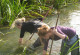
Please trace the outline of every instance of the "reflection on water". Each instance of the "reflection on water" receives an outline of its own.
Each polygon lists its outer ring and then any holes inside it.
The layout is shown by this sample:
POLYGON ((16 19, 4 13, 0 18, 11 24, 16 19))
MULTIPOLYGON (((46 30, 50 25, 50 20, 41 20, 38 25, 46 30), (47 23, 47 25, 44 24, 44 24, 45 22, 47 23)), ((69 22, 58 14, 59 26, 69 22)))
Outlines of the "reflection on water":
POLYGON ((80 25, 80 11, 76 11, 70 14, 71 19, 71 23, 69 24, 74 25, 80 25))

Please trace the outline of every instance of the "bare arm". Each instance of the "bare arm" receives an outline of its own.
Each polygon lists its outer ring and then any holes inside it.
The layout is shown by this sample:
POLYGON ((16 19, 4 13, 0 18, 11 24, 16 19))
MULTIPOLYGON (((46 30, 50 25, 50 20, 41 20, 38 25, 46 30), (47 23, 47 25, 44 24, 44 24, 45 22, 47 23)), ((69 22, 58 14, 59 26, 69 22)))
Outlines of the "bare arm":
POLYGON ((58 30, 54 28, 53 31, 53 33, 61 38, 61 39, 65 39, 65 35, 62 34, 57 31, 58 30))
POLYGON ((44 50, 43 51, 43 55, 46 55, 47 52, 44 50))
POLYGON ((58 32, 54 33, 62 39, 65 39, 65 35, 61 34, 58 32))
POLYGON ((19 41, 20 44, 22 44, 23 38, 20 38, 19 41))
POLYGON ((43 55, 46 55, 47 51, 47 50, 49 39, 44 39, 43 42, 44 44, 43 55))
MULTIPOLYGON (((48 47, 48 43, 49 39, 47 39, 41 38, 41 41, 44 45, 43 51, 43 55, 46 55, 47 47, 48 47)), ((39 35, 39 37, 40 37, 40 36, 39 35)), ((44 37, 44 36, 43 35, 43 37, 44 37)))

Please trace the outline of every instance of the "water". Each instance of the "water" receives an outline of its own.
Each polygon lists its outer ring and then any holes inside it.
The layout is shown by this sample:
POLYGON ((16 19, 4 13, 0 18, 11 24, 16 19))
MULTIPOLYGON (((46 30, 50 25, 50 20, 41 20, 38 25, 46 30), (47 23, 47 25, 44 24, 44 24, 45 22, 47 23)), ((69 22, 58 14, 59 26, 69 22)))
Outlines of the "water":
POLYGON ((70 15, 70 18, 72 18, 70 21, 70 25, 74 27, 77 31, 77 35, 78 33, 80 36, 80 11, 74 11, 76 12, 72 12, 70 15))
MULTIPOLYGON (((16 28, 12 30, 11 31, 8 27, 7 29, 0 29, 0 55, 9 55, 9 54, 13 55, 14 53, 14 55, 19 54, 23 52, 23 50, 22 52, 23 47, 20 52, 19 46, 20 47, 21 47, 18 42, 19 38, 20 30, 16 28)), ((65 16, 67 15, 61 14, 60 13, 60 18, 58 24, 58 25, 70 27, 75 28, 77 31, 77 33, 80 37, 80 17, 79 19, 80 15, 80 10, 76 10, 70 13, 68 14, 70 15, 65 16)), ((22 46, 24 46, 24 47, 32 45, 30 44, 35 42, 34 41, 38 38, 38 36, 36 33, 30 41, 28 40, 30 36, 30 34, 29 33, 25 33, 25 35, 23 39, 23 43, 24 42, 27 40, 26 44, 22 46)), ((55 55, 59 55, 61 44, 61 40, 57 40, 59 41, 54 41, 52 52, 52 55, 54 54, 55 55)), ((56 21, 55 21, 57 16, 55 15, 53 16, 49 16, 47 21, 47 19, 44 20, 44 23, 45 21, 48 25, 49 23, 49 26, 55 26, 56 21)), ((39 51, 40 50, 36 51, 36 55, 40 55, 39 51)), ((49 42, 49 46, 50 48, 50 44, 49 42)))

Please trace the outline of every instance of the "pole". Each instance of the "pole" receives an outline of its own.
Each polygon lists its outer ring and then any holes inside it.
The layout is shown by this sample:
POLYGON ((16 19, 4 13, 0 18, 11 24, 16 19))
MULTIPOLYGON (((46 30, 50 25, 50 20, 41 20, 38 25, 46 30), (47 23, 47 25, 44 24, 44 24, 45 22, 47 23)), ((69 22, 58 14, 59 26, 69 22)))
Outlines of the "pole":
POLYGON ((50 8, 45 15, 43 19, 44 21, 44 18, 48 15, 49 11, 53 8, 53 5, 51 5, 50 8))
POLYGON ((30 36, 29 40, 33 37, 34 33, 32 33, 31 38, 30 36))
MULTIPOLYGON (((51 41, 51 46, 50 50, 49 55, 51 55, 52 48, 53 44, 54 36, 53 34, 52 43, 51 41)), ((57 13, 58 16, 56 22, 55 29, 57 26, 59 17, 59 13, 57 13)))

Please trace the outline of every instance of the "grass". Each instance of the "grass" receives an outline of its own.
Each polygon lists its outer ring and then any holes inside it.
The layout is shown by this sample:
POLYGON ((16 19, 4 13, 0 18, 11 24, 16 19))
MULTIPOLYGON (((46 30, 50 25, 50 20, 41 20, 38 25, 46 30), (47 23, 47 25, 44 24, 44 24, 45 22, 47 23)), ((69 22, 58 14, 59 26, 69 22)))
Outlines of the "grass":
POLYGON ((3 19, 1 20, 1 24, 6 25, 8 22, 10 26, 13 21, 18 15, 22 10, 22 13, 25 8, 25 4, 24 6, 19 3, 19 0, 16 1, 12 0, 12 2, 9 0, 1 0, 2 4, 1 2, 1 15, 3 19), (19 6, 19 4, 20 4, 20 5, 19 6))

